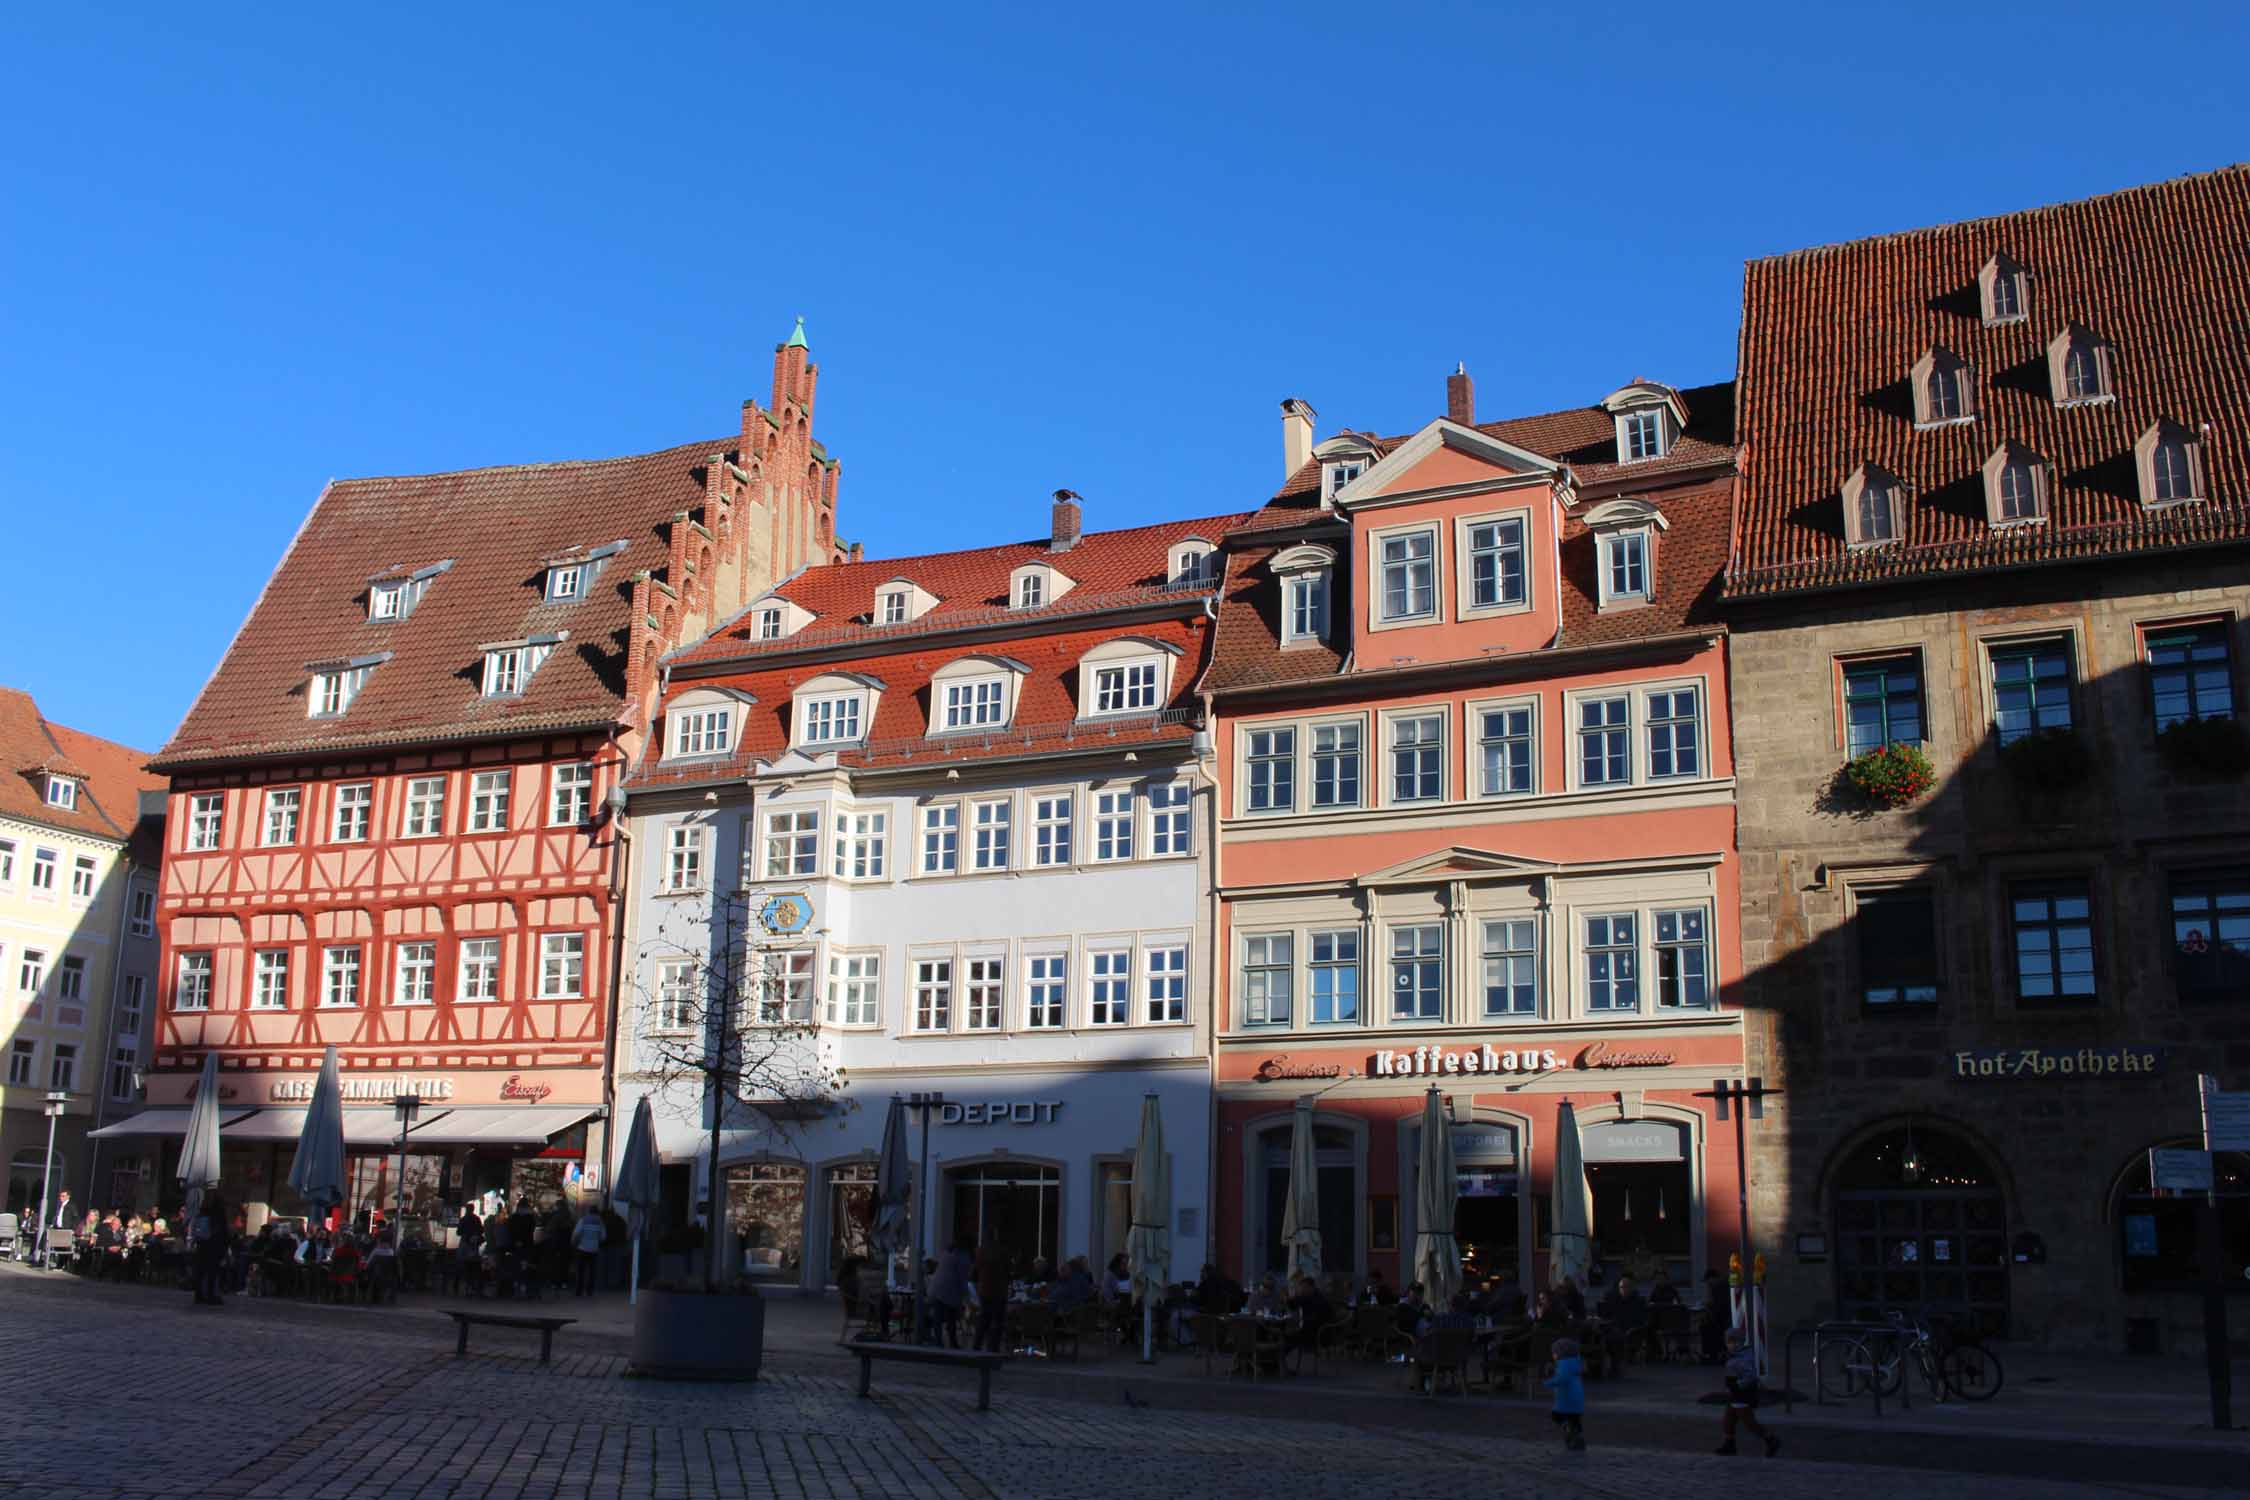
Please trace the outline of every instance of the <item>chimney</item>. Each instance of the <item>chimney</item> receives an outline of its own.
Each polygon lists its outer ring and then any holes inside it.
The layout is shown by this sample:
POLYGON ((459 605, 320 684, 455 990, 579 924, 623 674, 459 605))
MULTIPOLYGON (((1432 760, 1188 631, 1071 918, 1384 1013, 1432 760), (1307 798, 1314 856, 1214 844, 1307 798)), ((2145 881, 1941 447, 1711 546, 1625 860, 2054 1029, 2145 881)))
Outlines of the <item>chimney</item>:
POLYGON ((1285 480, 1311 460, 1316 413, 1307 403, 1295 398, 1289 398, 1281 402, 1285 457, 1285 480))
POLYGON ((1059 489, 1053 493, 1051 530, 1049 549, 1052 553, 1069 551, 1080 539, 1082 523, 1081 497, 1068 489, 1059 489))
POLYGON ((1473 383, 1465 368, 1465 364, 1457 362, 1457 370, 1447 378, 1447 416, 1451 422, 1464 426, 1473 426, 1475 422, 1473 383))
POLYGON ((849 544, 848 557, 849 562, 855 564, 861 563, 864 559, 864 550, 862 541, 855 540, 849 544))

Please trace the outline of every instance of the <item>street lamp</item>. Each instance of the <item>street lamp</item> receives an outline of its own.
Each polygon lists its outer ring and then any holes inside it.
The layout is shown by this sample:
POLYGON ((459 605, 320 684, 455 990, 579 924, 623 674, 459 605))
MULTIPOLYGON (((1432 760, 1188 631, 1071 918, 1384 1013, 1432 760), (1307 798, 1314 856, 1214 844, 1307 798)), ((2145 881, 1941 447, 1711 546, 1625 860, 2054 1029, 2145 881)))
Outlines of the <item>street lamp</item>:
POLYGON ((40 1226, 37 1242, 40 1247, 41 1264, 46 1264, 45 1246, 48 1238, 50 1190, 54 1162, 55 1140, 58 1121, 66 1113, 70 1096, 67 1091, 49 1091, 44 1098, 43 1112, 49 1120, 46 1154, 42 1183, 40 1226))
POLYGON ((927 1186, 930 1172, 929 1136, 932 1113, 947 1103, 942 1092, 913 1092, 906 1097, 907 1106, 920 1110, 921 1148, 915 1195, 914 1215, 915 1245, 914 1271, 916 1331, 915 1340, 918 1344, 933 1325, 929 1322, 926 1283, 926 1238, 929 1221, 927 1186))
POLYGON ((1745 1122, 1750 1119, 1764 1119, 1763 1100, 1781 1095, 1782 1090, 1765 1086, 1760 1077, 1753 1076, 1746 1080, 1717 1079, 1710 1090, 1698 1092, 1696 1096, 1714 1099, 1716 1122, 1725 1123, 1731 1118, 1735 1126, 1737 1164, 1739 1260, 1742 1283, 1741 1318, 1745 1339, 1751 1343, 1763 1369, 1766 1353, 1753 1307, 1752 1289, 1754 1277, 1747 1193, 1745 1122))
POLYGON ((405 1092, 393 1096, 391 1103, 400 1128, 399 1149, 399 1170, 396 1196, 397 1208, 392 1231, 394 1249, 403 1254, 403 1235, 408 1135, 423 1103, 418 1093, 405 1092))

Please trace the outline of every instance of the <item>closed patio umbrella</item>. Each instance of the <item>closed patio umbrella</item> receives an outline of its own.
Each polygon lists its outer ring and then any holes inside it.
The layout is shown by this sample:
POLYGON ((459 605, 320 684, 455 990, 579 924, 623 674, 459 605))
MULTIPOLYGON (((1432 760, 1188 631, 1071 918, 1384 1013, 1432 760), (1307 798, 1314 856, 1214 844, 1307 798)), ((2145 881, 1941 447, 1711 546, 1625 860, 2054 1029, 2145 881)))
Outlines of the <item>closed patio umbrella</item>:
POLYGON ((1322 1255, 1318 1177, 1314 1146, 1313 1099, 1309 1095, 1296 1101, 1291 1144, 1288 1192, 1282 1227, 1282 1237, 1288 1272, 1317 1278, 1321 1273, 1322 1255))
POLYGON ((613 1203, 623 1206, 632 1248, 629 1306, 637 1302, 641 1243, 648 1227, 650 1209, 659 1198, 660 1170, 650 1099, 644 1094, 638 1101, 614 1178, 611 1195, 613 1203))
POLYGON ((1573 1105, 1565 1099, 1559 1110, 1552 1199, 1552 1234, 1550 1254, 1550 1284, 1559 1284, 1567 1278, 1582 1284, 1591 1264, 1590 1209, 1581 1138, 1573 1105))
POLYGON ((1140 1132, 1134 1153, 1131 1222, 1127 1248, 1132 1284, 1143 1310, 1143 1364, 1153 1361, 1153 1308, 1169 1279, 1170 1261, 1169 1226, 1171 1215, 1171 1189, 1158 1096, 1152 1091, 1144 1096, 1140 1132))
POLYGON ((324 1220, 328 1210, 343 1200, 346 1192, 344 1126, 337 1050, 329 1045, 301 1128, 288 1185, 311 1203, 314 1221, 324 1220))
POLYGON ((905 1100, 894 1094, 888 1109, 876 1168, 875 1211, 869 1237, 871 1245, 886 1266, 911 1243, 912 1167, 906 1145, 905 1100))
POLYGON ((1453 1229, 1456 1212, 1458 1184, 1450 1121, 1446 1118, 1439 1090, 1433 1087, 1427 1091, 1422 1117, 1416 1202, 1417 1228, 1413 1278, 1421 1282, 1433 1307, 1444 1308, 1461 1285, 1461 1263, 1453 1229))
POLYGON ((221 1182, 219 1116, 218 1053, 207 1052, 182 1142, 176 1177, 185 1190, 185 1218, 191 1226, 207 1190, 221 1182))

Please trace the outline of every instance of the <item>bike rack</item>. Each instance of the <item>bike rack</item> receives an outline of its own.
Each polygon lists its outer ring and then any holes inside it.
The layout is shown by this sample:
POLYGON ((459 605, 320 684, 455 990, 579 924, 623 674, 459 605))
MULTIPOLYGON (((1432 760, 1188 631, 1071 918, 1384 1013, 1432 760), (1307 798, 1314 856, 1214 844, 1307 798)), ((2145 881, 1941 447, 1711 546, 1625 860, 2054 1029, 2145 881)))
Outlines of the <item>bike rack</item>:
MULTIPOLYGON (((1820 1377, 1821 1343, 1828 1338, 1883 1336, 1896 1337, 1907 1331, 1888 1321, 1879 1323, 1835 1320, 1809 1325, 1801 1325, 1786 1336, 1784 1344, 1784 1412, 1791 1413, 1794 1407, 1794 1351, 1798 1337, 1810 1335, 1812 1352, 1811 1363, 1815 1405, 1840 1404, 1828 1402, 1820 1377)), ((1869 1388, 1877 1418, 1883 1415, 1883 1397, 1879 1382, 1870 1381, 1869 1388)), ((1902 1371, 1901 1388, 1901 1406, 1911 1408, 1910 1384, 1902 1371)))

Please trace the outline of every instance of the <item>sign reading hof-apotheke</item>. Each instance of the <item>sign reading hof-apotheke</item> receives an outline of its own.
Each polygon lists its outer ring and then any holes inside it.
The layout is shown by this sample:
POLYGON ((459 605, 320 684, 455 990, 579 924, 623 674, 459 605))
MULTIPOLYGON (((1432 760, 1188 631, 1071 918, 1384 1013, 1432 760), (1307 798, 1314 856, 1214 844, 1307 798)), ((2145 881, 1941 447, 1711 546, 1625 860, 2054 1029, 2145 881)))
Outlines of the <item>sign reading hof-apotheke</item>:
POLYGON ((2064 1048, 2032 1047, 1957 1050, 1953 1055, 1955 1077, 1972 1079, 2138 1078, 2163 1072, 2167 1049, 2151 1046, 2127 1045, 2107 1047, 2064 1048))

